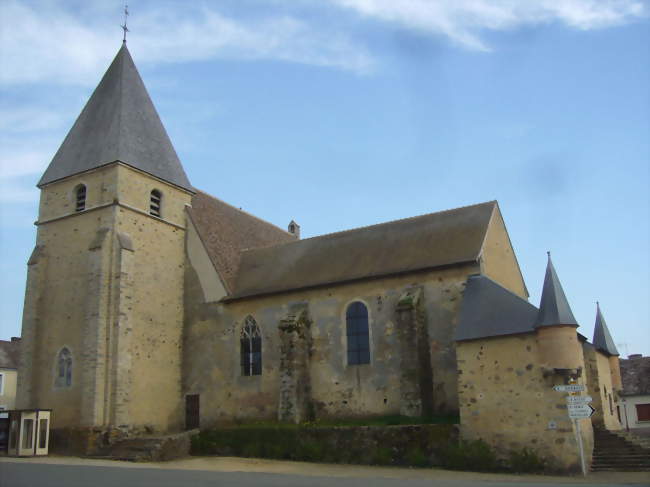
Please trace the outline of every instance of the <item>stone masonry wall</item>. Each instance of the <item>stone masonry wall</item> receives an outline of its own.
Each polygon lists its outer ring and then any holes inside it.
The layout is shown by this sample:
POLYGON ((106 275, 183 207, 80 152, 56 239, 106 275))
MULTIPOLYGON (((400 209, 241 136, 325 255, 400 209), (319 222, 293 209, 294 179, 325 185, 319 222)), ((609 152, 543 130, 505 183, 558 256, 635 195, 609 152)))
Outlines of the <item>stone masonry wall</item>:
POLYGON ((91 331, 87 320, 89 309, 96 297, 89 285, 91 244, 97 239, 99 229, 111 227, 114 214, 111 208, 105 205, 112 200, 108 195, 116 189, 116 174, 114 168, 106 168, 49 185, 42 190, 36 242, 37 249, 30 260, 23 321, 23 346, 25 351, 19 371, 19 407, 53 408, 52 428, 78 426, 84 417, 82 402, 88 387, 89 371, 97 365, 97 349, 86 350, 88 335, 91 331), (64 346, 72 353, 72 382, 69 387, 58 385, 55 380, 58 353, 64 346), (74 190, 80 182, 87 185, 86 211, 79 213, 74 211, 74 190))
POLYGON ((308 314, 308 309, 306 305, 297 305, 292 309, 287 317, 279 323, 280 343, 280 362, 279 366, 280 380, 278 419, 283 422, 300 423, 312 419, 313 412, 311 408, 311 381, 309 373, 309 362, 311 354, 311 321, 308 314))
POLYGON ((433 412, 438 414, 457 413, 455 349, 453 338, 461 295, 467 275, 477 272, 477 266, 469 266, 348 284, 226 303, 199 303, 197 297, 200 284, 191 270, 187 268, 184 349, 191 352, 184 356, 184 394, 201 394, 201 427, 247 419, 276 419, 279 401, 281 337, 278 326, 296 303, 308 303, 311 324, 312 353, 309 363, 312 405, 316 417, 341 417, 398 414, 401 408, 400 387, 401 356, 396 311, 397 302, 404 292, 414 286, 422 287, 422 316, 426 316, 426 331, 423 346, 429 350, 432 373, 431 399, 433 412), (349 304, 358 300, 365 304, 369 312, 371 364, 347 366, 345 312, 349 304), (239 362, 239 334, 245 318, 251 314, 262 331, 263 372, 258 376, 241 376, 239 362))
POLYGON ((53 408, 52 427, 56 429, 117 427, 142 431, 180 429, 182 414, 180 368, 183 307, 183 285, 185 205, 190 203, 190 194, 121 164, 113 164, 45 186, 42 190, 36 251, 30 262, 23 327, 27 352, 21 365, 21 407, 53 408), (65 345, 72 354, 72 383, 70 387, 57 385, 55 379, 57 354, 65 345), (163 215, 159 218, 148 215, 151 189, 157 189, 163 192, 163 215), (83 212, 75 212, 75 188, 81 183, 87 185, 86 206, 83 212))
POLYGON ((592 418, 593 423, 604 427, 611 430, 617 430, 622 428, 617 416, 618 397, 613 388, 608 357, 595 349, 592 344, 584 343, 583 348, 585 360, 585 370, 587 377, 587 383, 592 399, 593 397, 592 405, 596 410, 592 418))
MULTIPOLYGON (((552 467, 559 470, 580 471, 580 463, 576 435, 571 421, 568 416, 565 399, 566 393, 554 392, 553 385, 564 383, 564 379, 539 366, 543 361, 538 355, 538 347, 535 333, 457 343, 461 429, 461 437, 467 440, 482 439, 496 448, 500 455, 507 456, 510 451, 520 451, 524 448, 528 448, 549 461, 552 467)), ((593 435, 590 420, 580 420, 587 461, 591 458, 593 446, 593 435)), ((584 383, 584 377, 578 380, 584 383)))

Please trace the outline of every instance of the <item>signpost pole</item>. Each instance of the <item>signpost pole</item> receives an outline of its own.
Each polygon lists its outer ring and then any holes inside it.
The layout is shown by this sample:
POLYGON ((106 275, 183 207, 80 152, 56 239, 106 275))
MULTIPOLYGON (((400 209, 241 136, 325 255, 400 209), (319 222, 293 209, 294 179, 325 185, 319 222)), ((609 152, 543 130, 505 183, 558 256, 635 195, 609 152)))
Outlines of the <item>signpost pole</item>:
POLYGON ((587 476, 587 472, 585 459, 583 442, 579 420, 590 418, 596 410, 588 403, 592 401, 591 396, 586 395, 580 396, 579 393, 586 390, 585 384, 577 384, 576 379, 570 379, 568 384, 560 384, 553 387, 554 390, 560 392, 566 392, 569 394, 566 398, 568 414, 573 423, 579 450, 580 459, 583 476, 587 476))
POLYGON ((583 476, 587 475, 585 460, 583 442, 581 432, 580 424, 578 419, 573 419, 574 423, 578 441, 581 465, 583 476))

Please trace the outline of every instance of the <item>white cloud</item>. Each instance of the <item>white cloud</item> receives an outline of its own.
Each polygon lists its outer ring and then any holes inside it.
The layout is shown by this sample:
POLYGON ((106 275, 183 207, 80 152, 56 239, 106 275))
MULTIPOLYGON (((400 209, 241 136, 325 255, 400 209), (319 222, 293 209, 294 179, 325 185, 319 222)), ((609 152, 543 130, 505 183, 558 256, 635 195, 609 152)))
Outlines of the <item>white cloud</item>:
MULTIPOLYGON (((237 20, 224 16, 206 4, 198 3, 163 4, 142 2, 137 16, 131 24, 133 32, 129 34, 130 46, 139 63, 156 62, 168 63, 226 57, 274 59, 335 68, 361 73, 371 70, 373 63, 372 57, 362 47, 355 45, 344 33, 326 32, 297 18, 284 15, 253 20, 237 20)), ((70 83, 92 85, 115 53, 120 34, 115 11, 107 12, 106 5, 99 1, 85 3, 82 10, 64 10, 63 5, 41 0, 28 3, 11 0, 4 0, 0 5, 0 15, 5 19, 11 19, 11 28, 6 27, 0 30, 0 84, 13 85, 28 82, 70 83)))
POLYGON ((31 107, 23 107, 15 109, 0 109, 0 131, 13 134, 40 131, 44 131, 59 128, 64 120, 60 114, 52 111, 31 107))
POLYGON ((23 151, 19 150, 10 150, 0 156, 0 181, 7 182, 23 176, 29 176, 42 173, 53 155, 44 151, 28 150, 23 151))
POLYGON ((555 22, 574 28, 585 30, 621 25, 645 14, 644 4, 639 0, 329 0, 334 4, 353 10, 364 16, 387 22, 395 23, 407 28, 431 34, 442 35, 467 48, 486 51, 491 48, 479 37, 481 32, 487 30, 507 30, 532 25, 555 22))
POLYGON ((22 185, 18 185, 15 181, 10 182, 0 181, 0 203, 30 203, 37 202, 39 198, 39 193, 36 187, 26 187, 22 185))

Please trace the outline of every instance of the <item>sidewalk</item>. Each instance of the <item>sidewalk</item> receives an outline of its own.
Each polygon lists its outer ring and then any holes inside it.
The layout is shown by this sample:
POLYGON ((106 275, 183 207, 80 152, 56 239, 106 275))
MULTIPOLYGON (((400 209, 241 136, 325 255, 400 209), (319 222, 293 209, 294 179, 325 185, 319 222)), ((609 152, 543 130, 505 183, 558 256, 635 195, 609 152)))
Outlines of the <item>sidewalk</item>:
POLYGON ((556 476, 499 474, 453 471, 438 469, 423 469, 311 463, 247 458, 221 457, 190 457, 186 459, 160 463, 139 463, 89 459, 74 457, 50 456, 46 457, 18 458, 0 457, 0 463, 9 462, 111 467, 120 468, 137 468, 231 472, 251 472, 323 477, 376 478, 450 480, 467 480, 518 484, 524 482, 532 482, 553 484, 564 483, 581 484, 585 483, 609 485, 615 483, 650 485, 650 472, 602 472, 590 473, 586 478, 581 476, 556 476))

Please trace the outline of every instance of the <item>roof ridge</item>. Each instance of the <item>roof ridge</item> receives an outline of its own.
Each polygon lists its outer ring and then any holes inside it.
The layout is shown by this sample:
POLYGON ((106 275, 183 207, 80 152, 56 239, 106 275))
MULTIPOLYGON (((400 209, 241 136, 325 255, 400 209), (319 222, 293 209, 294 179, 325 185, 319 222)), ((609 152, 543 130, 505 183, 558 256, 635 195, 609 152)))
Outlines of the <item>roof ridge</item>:
POLYGON ((195 187, 193 188, 196 192, 208 197, 225 205, 235 210, 253 218, 263 223, 273 227, 289 235, 294 235, 289 232, 278 226, 253 214, 241 209, 219 198, 199 189, 195 187))
POLYGON ((264 248, 279 246, 290 245, 311 240, 328 237, 332 237, 337 235, 354 232, 362 230, 390 224, 409 221, 428 216, 434 215, 438 215, 455 211, 491 204, 498 204, 497 200, 490 200, 490 201, 443 210, 435 212, 426 213, 410 217, 401 218, 359 227, 318 235, 290 242, 286 242, 267 246, 249 249, 243 249, 242 252, 249 250, 256 250, 264 248))
MULTIPOLYGON (((119 63, 119 75, 118 82, 119 84, 118 89, 119 97, 117 107, 118 112, 117 117, 118 126, 117 130, 118 136, 118 155, 122 154, 123 145, 124 143, 121 136, 123 114, 124 96, 123 90, 124 60, 124 55, 120 56, 118 51, 119 63)), ((126 45, 127 44, 123 43, 120 51, 126 49, 126 45)))

